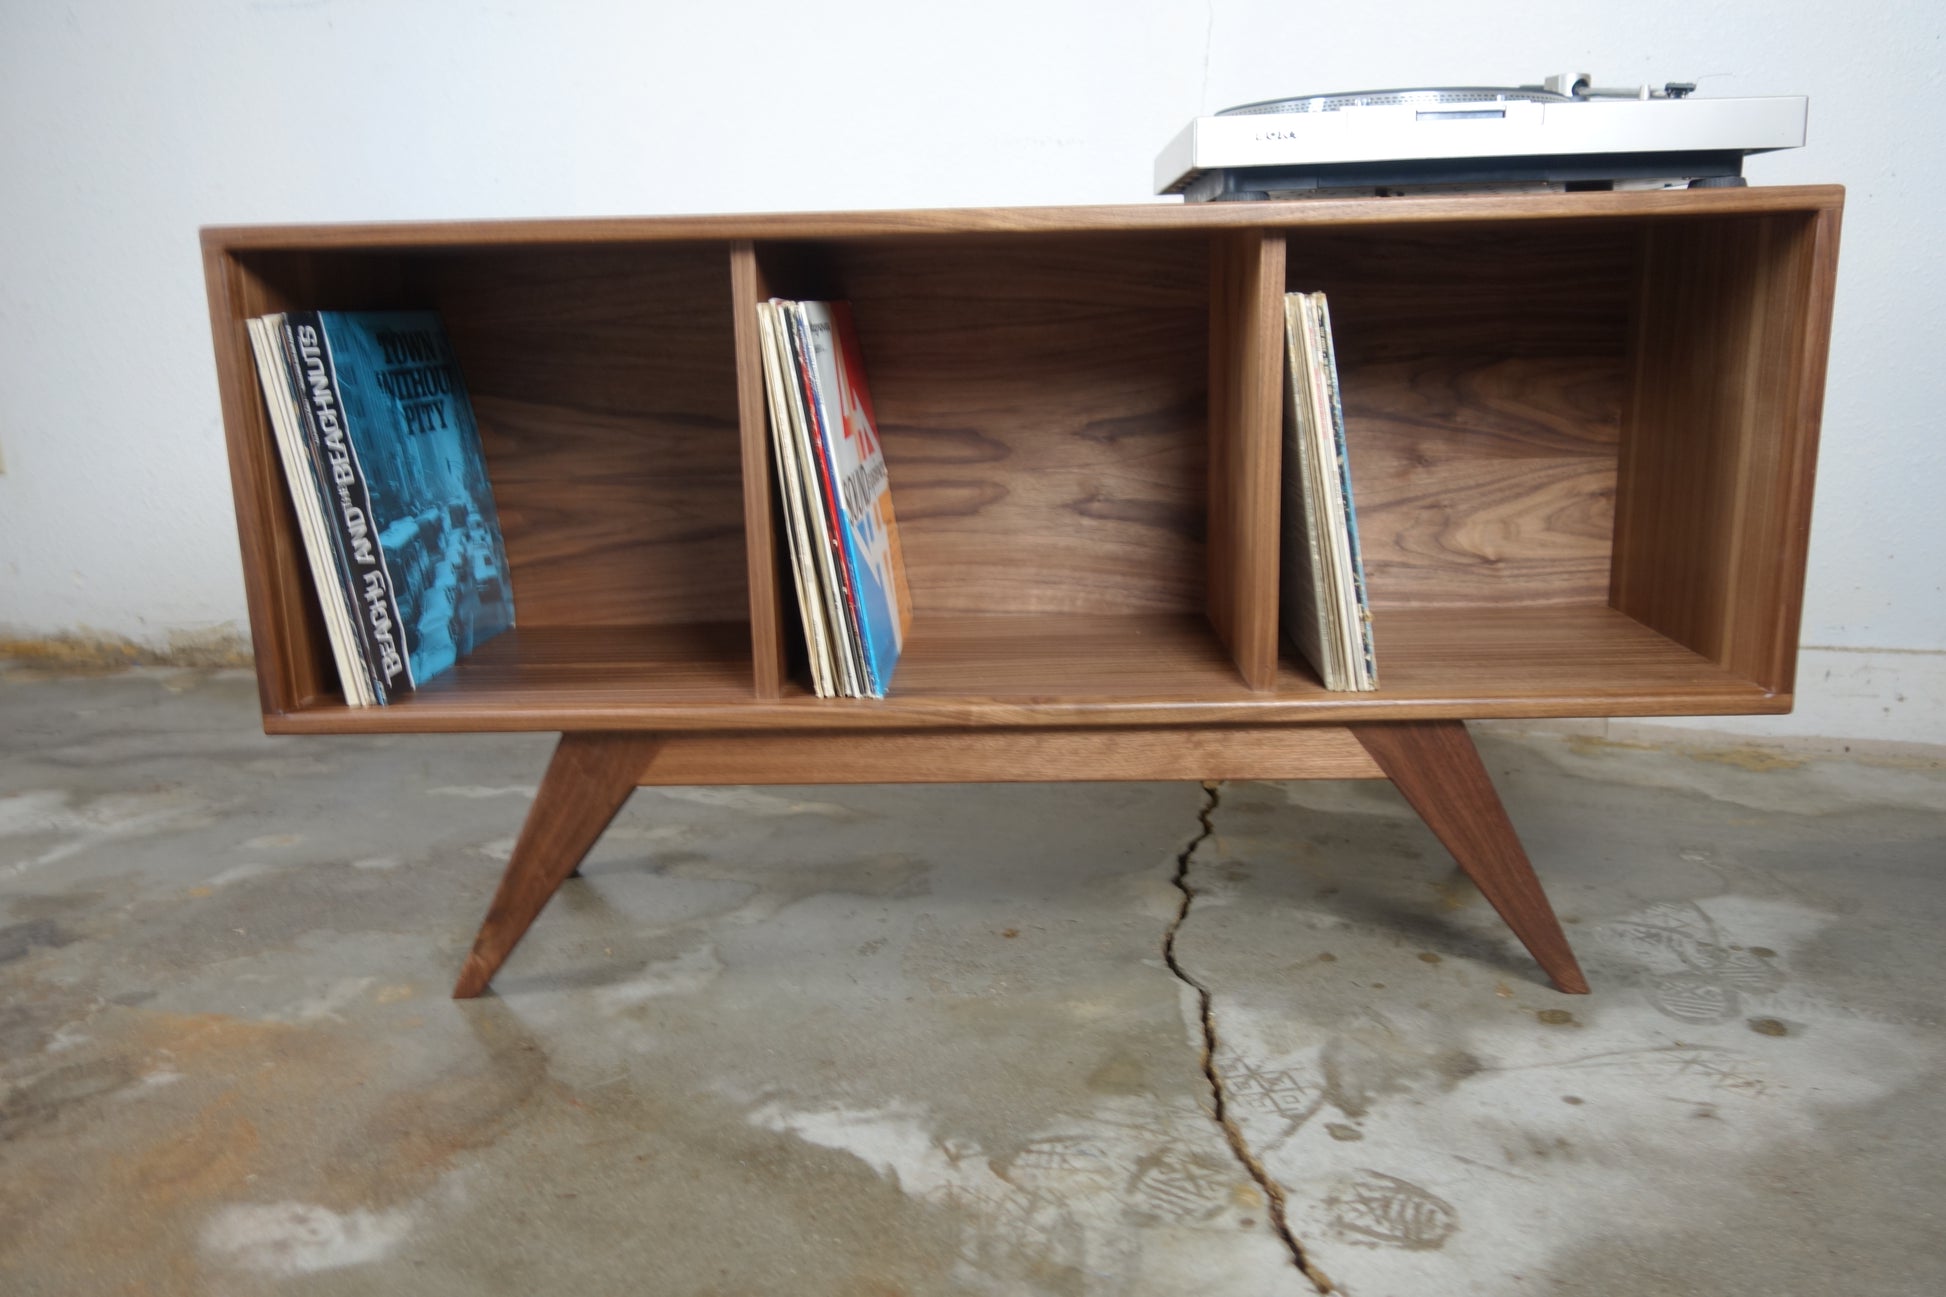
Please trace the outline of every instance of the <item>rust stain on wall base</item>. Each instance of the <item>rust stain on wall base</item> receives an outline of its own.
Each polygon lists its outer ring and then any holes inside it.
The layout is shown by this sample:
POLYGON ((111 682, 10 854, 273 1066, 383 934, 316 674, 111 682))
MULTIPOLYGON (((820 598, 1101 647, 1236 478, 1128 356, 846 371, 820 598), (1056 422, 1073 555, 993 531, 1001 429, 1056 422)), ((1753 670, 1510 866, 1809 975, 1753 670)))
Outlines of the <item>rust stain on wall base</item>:
POLYGON ((1803 768, 1805 761, 1773 750, 1752 745, 1735 747, 1702 749, 1677 749, 1680 754, 1692 760, 1724 765, 1756 773, 1803 768))
POLYGON ((0 659, 9 659, 52 674, 83 675, 110 673, 134 667, 213 668, 249 668, 254 662, 249 640, 233 628, 225 627, 211 631, 170 631, 163 646, 147 645, 121 636, 84 630, 53 636, 0 638, 0 659))

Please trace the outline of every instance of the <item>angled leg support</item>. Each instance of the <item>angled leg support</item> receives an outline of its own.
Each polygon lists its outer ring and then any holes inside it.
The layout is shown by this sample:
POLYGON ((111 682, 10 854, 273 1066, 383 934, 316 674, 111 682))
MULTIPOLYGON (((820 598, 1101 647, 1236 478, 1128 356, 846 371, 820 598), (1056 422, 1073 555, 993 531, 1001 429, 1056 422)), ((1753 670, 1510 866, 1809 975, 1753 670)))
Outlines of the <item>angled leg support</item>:
MULTIPOLYGON (((884 758, 879 764, 850 770, 862 782, 923 782, 989 778, 996 761, 1013 771, 1026 751, 1046 757, 1047 736, 983 738, 1019 747, 995 754, 968 738, 952 739, 944 764, 917 762, 912 739, 889 735, 866 744, 851 736, 799 736, 788 749, 740 736, 683 736, 669 742, 654 735, 569 733, 560 741, 454 992, 455 999, 479 996, 562 882, 572 874, 638 783, 806 782, 801 761, 777 766, 780 756, 825 746, 884 758)), ((1317 727, 1307 746, 1272 772, 1261 760, 1244 762, 1233 777, 1387 777, 1394 783, 1559 988, 1566 993, 1587 993, 1585 979, 1462 722, 1379 722, 1345 727, 1317 727)), ((1180 778, 1181 734, 1166 739, 1177 760, 1115 768, 1113 778, 1180 778)), ((1227 732, 1220 746, 1227 752, 1243 741, 1227 732)), ((817 770, 849 769, 843 762, 819 761, 817 770)), ((1129 735, 1116 733, 1117 752, 1129 747, 1129 735)))
POLYGON ((1375 723, 1350 727, 1361 744, 1448 850, 1561 992, 1585 995, 1589 988, 1553 910, 1524 851, 1464 724, 1458 721, 1375 723))
POLYGON ((651 735, 564 733, 546 772, 496 894, 455 987, 454 998, 472 998, 480 994, 563 881, 575 870, 634 789, 661 742, 651 735))

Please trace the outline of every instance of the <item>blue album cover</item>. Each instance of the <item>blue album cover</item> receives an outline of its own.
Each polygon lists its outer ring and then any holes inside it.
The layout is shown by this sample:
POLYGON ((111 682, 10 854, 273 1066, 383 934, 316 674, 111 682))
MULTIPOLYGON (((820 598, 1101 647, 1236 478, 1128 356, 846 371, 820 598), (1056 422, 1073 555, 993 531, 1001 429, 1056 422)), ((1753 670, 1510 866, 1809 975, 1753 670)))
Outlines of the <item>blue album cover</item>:
POLYGON ((350 552, 366 614, 381 640, 397 644, 398 655, 382 651, 379 671, 390 693, 425 683, 515 621, 508 567, 476 424, 449 341, 436 312, 326 312, 294 314, 287 321, 302 345, 305 328, 315 319, 326 378, 337 393, 346 445, 343 459, 330 455, 344 511, 343 547, 350 552))

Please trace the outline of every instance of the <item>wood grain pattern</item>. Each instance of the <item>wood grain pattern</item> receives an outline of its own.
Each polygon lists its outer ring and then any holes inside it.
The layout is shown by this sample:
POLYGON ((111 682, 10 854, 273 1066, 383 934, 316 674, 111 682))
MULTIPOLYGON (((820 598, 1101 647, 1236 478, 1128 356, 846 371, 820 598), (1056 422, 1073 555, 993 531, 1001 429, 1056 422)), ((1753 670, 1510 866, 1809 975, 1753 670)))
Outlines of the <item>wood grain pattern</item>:
POLYGON ((1208 613, 1215 630, 1230 650, 1246 685, 1267 690, 1275 680, 1279 632, 1279 534, 1284 356, 1283 311, 1285 240, 1257 230, 1217 237, 1211 244, 1210 320, 1208 613))
POLYGON ((1329 297, 1341 376, 1365 567, 1375 607, 1606 601, 1611 557, 1613 504, 1635 250, 1634 228, 1595 220, 1524 226, 1515 239, 1504 228, 1448 227, 1293 233, 1288 273, 1291 289, 1322 289, 1329 297))
POLYGON ((742 622, 695 623, 686 622, 639 626, 519 626, 481 646, 447 673, 390 707, 421 707, 429 710, 493 695, 512 705, 524 698, 545 698, 564 703, 605 699, 617 702, 731 705, 751 699, 748 630, 742 622))
POLYGON ((1103 240, 1029 238, 832 245, 829 270, 853 305, 896 503, 916 626, 939 615, 1036 613, 1094 615, 1203 611, 1205 598, 1207 250, 1202 239, 1124 236, 1103 240))
POLYGON ((1091 699, 1196 696, 1208 691, 1238 695, 1239 680, 1231 657, 1202 614, 1127 616, 937 616, 917 622, 894 679, 891 701, 901 703, 935 698, 1044 699, 1091 699))
POLYGON ((722 248, 665 247, 644 249, 564 249, 426 258, 416 269, 427 300, 442 312, 474 402, 504 534, 519 621, 523 626, 620 625, 747 620, 750 608, 729 258, 722 248))
POLYGON ((222 412, 261 706, 266 716, 310 707, 336 685, 319 603, 306 563, 293 509, 276 456, 274 440, 252 362, 245 321, 268 310, 269 293, 239 260, 206 250, 204 265, 222 412))
POLYGON ((756 305, 774 296, 752 243, 741 240, 731 247, 731 279, 743 491, 742 499, 748 569, 754 693, 759 699, 780 697, 791 660, 786 635, 802 638, 802 627, 789 603, 787 582, 793 579, 782 549, 785 537, 779 494, 773 489, 775 472, 756 305))
POLYGON ((419 304, 420 291, 413 280, 413 258, 377 251, 301 251, 265 250, 240 253, 236 260, 262 288, 262 311, 316 310, 405 309, 419 304))
POLYGON ((644 785, 780 784, 1206 780, 1229 779, 1355 779, 1384 777, 1375 762, 1343 726, 1181 729, 1140 727, 1102 730, 999 730, 965 734, 896 732, 881 734, 810 733, 669 735, 638 779, 644 785))
MULTIPOLYGON (((1508 603, 1598 603, 1609 585, 1616 465, 1613 456, 1582 455, 1494 457, 1486 444, 1439 436, 1420 439, 1406 434, 1382 440, 1366 436, 1354 443, 1352 458, 1366 574, 1374 607, 1469 606, 1508 603)), ((1367 432, 1373 427, 1369 417, 1352 415, 1367 432)))
POLYGON ((1588 984, 1463 723, 1455 720, 1354 726, 1351 731, 1448 850, 1560 990, 1569 994, 1588 994, 1588 984))
MULTIPOLYGON (((1788 709, 1789 701, 1738 678, 1625 615, 1607 607, 1579 605, 1496 605, 1382 610, 1374 620, 1374 633, 1381 659, 1380 690, 1362 697, 1393 715, 1457 718, 1524 715, 1530 716, 1765 713, 1788 709), (1546 706, 1548 710, 1506 710, 1525 705, 1546 706), (1415 711, 1398 709, 1410 701, 1415 711)), ((1344 696, 1325 692, 1307 665, 1287 655, 1277 690, 1279 698, 1332 707, 1344 696)))
POLYGON ((1787 711, 1791 700, 1737 676, 1604 606, 1390 609, 1377 621, 1384 689, 1370 694, 1327 693, 1305 667, 1286 660, 1272 692, 1249 690, 1205 620, 1185 615, 1144 618, 945 618, 920 626, 886 701, 817 700, 795 685, 777 702, 730 695, 747 677, 747 666, 720 656, 748 639, 730 626, 714 644, 660 638, 704 632, 706 627, 660 627, 642 635, 617 627, 597 641, 570 628, 496 639, 452 674, 398 704, 361 711, 326 705, 266 719, 272 732, 446 732, 476 730, 654 730, 869 729, 1333 723, 1375 719, 1753 714, 1787 711))
POLYGON ((1334 295, 1334 327, 1339 323, 1335 296, 1344 296, 1354 327, 1338 345, 1341 366, 1447 355, 1474 357, 1619 355, 1625 346, 1636 238, 1644 223, 1578 218, 1509 225, 1494 222, 1391 228, 1296 230, 1287 233, 1287 272, 1292 290, 1318 289, 1334 295))
POLYGON ((1692 215, 1834 210, 1843 205, 1843 187, 1826 185, 1679 191, 1307 200, 1290 202, 1184 204, 1169 200, 1116 206, 963 209, 402 223, 378 222, 343 225, 215 226, 203 230, 204 243, 221 249, 346 247, 418 249, 752 239, 805 240, 868 237, 894 239, 987 234, 1057 234, 1265 228, 1302 229, 1376 225, 1399 227, 1576 219, 1657 219, 1692 215))
POLYGON ((588 852, 636 786, 636 776, 652 759, 658 740, 648 735, 595 735, 564 733, 541 783, 506 870, 452 994, 455 999, 473 998, 483 991, 553 894, 588 852))
POLYGON ((1730 670, 1769 688, 1788 691, 1793 679, 1836 254, 1837 213, 1688 222, 1644 231, 1636 369, 1623 459, 1611 595, 1614 605, 1730 670))
POLYGON ((1795 339, 1796 356, 1787 380, 1793 400, 1781 413, 1791 433, 1781 464, 1775 508, 1778 540, 1770 571, 1774 594, 1771 606, 1760 613, 1769 623, 1752 638, 1768 646, 1751 656, 1758 682, 1784 695, 1795 691, 1799 640, 1805 592, 1815 477, 1824 406, 1843 214, 1840 206, 1823 208, 1813 216, 1809 242, 1808 291, 1800 304, 1805 316, 1795 339))

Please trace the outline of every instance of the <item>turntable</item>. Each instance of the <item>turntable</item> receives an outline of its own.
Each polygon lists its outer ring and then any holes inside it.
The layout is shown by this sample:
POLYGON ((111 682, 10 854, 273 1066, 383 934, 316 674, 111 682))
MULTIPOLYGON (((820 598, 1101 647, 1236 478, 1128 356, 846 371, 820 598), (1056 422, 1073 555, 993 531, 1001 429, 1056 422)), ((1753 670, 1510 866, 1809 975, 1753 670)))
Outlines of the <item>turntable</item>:
POLYGON ((1304 96, 1246 104, 1193 120, 1161 153, 1156 162, 1156 192, 1202 201, 1421 193, 1508 192, 1743 185, 1743 160, 1749 154, 1803 146, 1808 102, 1803 96, 1711 98, 1695 96, 1691 82, 1618 89, 1596 87, 1588 74, 1554 76, 1535 86, 1401 89, 1304 96))

